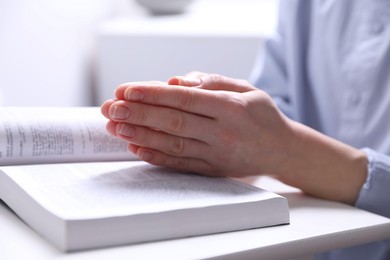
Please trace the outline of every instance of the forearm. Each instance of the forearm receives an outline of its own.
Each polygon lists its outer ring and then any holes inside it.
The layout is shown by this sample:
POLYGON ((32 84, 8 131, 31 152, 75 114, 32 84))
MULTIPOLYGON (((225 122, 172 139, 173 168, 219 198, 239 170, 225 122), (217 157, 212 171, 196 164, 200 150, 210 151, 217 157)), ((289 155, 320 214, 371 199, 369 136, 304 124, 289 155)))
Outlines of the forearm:
POLYGON ((290 155, 283 167, 281 172, 277 174, 278 178, 285 183, 299 188, 307 194, 326 199, 344 202, 350 204, 355 204, 362 186, 366 180, 368 159, 363 151, 359 150, 326 136, 310 128, 296 122, 292 122, 292 127, 294 135, 288 147, 291 147, 290 155))

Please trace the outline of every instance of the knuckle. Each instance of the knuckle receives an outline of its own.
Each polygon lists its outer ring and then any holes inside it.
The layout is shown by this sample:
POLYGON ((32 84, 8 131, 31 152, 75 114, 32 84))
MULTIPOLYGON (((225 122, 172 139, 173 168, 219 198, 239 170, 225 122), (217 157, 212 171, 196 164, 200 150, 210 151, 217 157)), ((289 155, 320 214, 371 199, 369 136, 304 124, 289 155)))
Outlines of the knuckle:
POLYGON ((174 168, 185 171, 189 170, 189 163, 188 159, 184 158, 176 158, 174 162, 174 168))
POLYGON ((145 132, 141 133, 143 134, 139 133, 138 132, 137 139, 137 144, 142 146, 145 147, 151 147, 152 138, 151 137, 149 133, 145 132))
POLYGON ((225 81, 225 77, 218 74, 210 74, 207 79, 206 82, 206 83, 210 89, 218 89, 218 86, 224 83, 225 81))
POLYGON ((213 82, 219 82, 224 81, 225 77, 224 79, 224 76, 217 74, 210 74, 209 76, 209 80, 213 82))
POLYGON ((246 91, 256 90, 257 88, 252 85, 250 81, 243 79, 239 80, 238 81, 239 85, 242 85, 240 86, 245 87, 246 91))
POLYGON ((177 100, 179 109, 186 110, 190 109, 191 108, 196 104, 197 98, 197 97, 194 91, 190 88, 184 88, 183 91, 177 100))
POLYGON ((248 101, 242 97, 243 96, 238 94, 236 95, 228 95, 226 98, 227 101, 228 99, 230 109, 233 114, 239 116, 237 117, 241 117, 248 113, 248 101))
POLYGON ((174 138, 173 145, 171 150, 173 154, 178 155, 183 154, 184 150, 185 144, 184 138, 180 137, 176 137, 178 138, 174 138))
POLYGON ((171 119, 168 124, 168 131, 175 134, 180 134, 184 132, 185 128, 185 124, 183 114, 179 112, 175 112, 174 114, 173 112, 171 119))
POLYGON ((144 108, 137 104, 136 106, 134 103, 132 109, 131 107, 132 112, 130 115, 129 119, 133 122, 138 124, 142 124, 146 122, 147 116, 147 109, 144 108))

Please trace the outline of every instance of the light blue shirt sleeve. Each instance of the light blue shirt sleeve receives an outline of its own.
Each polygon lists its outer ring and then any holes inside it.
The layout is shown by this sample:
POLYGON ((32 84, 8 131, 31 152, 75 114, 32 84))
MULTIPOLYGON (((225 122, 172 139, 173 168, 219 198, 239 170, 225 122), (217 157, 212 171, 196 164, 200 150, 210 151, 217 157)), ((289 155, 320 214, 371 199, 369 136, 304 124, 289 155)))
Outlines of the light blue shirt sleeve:
POLYGON ((356 203, 356 207, 370 211, 390 218, 390 157, 381 153, 379 153, 368 148, 363 149, 367 155, 369 160, 368 169, 368 175, 366 181, 363 186, 360 192, 358 199, 356 203))
MULTIPOLYGON (((390 218, 390 76, 389 72, 390 62, 390 2, 386 0, 369 1, 363 0, 326 1, 321 0, 280 0, 278 27, 276 32, 265 44, 265 50, 258 60, 250 79, 254 85, 270 94, 282 112, 291 118, 309 126, 333 138, 357 148, 363 148, 368 157, 368 176, 360 192, 355 206, 390 218)), ((381 260, 390 259, 390 240, 364 245, 317 255, 315 259, 366 259, 381 260)))

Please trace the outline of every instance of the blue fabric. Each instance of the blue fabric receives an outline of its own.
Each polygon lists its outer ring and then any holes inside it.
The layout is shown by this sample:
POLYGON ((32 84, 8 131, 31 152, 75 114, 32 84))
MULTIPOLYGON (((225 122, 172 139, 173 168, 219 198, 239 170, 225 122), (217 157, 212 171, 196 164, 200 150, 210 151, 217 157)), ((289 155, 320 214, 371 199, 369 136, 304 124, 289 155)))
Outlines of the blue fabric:
MULTIPOLYGON (((265 50, 254 70, 250 80, 254 85, 270 94, 283 112, 291 118, 305 124, 338 140, 365 151, 369 157, 368 177, 360 193, 356 206, 362 209, 390 217, 390 156, 390 1, 386 0, 280 0, 279 19, 275 34, 266 41, 265 50)), ((318 259, 390 259, 390 240, 375 243, 328 253, 317 256, 318 259)))

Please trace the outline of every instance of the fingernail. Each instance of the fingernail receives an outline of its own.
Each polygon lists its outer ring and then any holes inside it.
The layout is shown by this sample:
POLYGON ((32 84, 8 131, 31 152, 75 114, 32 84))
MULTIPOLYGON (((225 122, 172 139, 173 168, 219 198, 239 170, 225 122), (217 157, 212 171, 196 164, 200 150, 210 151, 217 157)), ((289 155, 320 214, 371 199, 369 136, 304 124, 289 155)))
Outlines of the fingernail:
POLYGON ((144 93, 141 91, 136 89, 132 89, 130 90, 129 90, 126 96, 127 96, 127 100, 132 101, 140 101, 144 99, 144 93))
POLYGON ((134 137, 135 135, 135 128, 127 124, 121 123, 122 124, 118 124, 118 134, 128 137, 134 137))
POLYGON ((130 112, 128 108, 123 106, 116 105, 112 108, 110 108, 110 117, 114 119, 126 119, 130 116, 130 112))
POLYGON ((153 158, 153 154, 150 152, 149 152, 143 151, 145 152, 141 152, 139 156, 140 159, 146 161, 151 161, 153 158))

